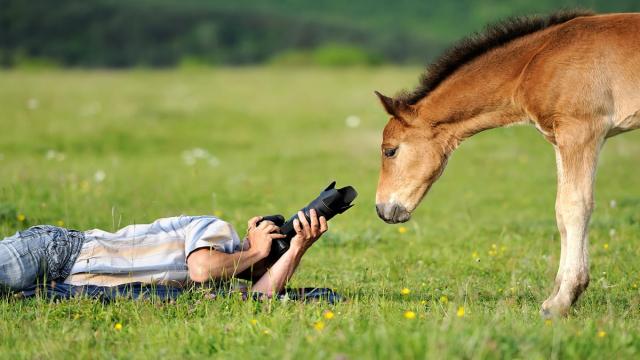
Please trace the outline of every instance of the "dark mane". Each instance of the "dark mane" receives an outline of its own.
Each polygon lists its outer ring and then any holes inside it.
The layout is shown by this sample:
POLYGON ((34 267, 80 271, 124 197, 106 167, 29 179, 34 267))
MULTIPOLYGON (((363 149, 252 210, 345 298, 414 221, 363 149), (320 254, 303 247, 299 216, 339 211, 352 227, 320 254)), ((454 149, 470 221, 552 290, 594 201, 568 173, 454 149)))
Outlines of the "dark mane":
POLYGON ((594 12, 583 10, 564 10, 545 17, 539 16, 515 17, 487 26, 484 31, 472 35, 458 42, 445 52, 440 58, 430 65, 420 79, 420 84, 414 91, 409 93, 405 92, 398 95, 397 99, 411 105, 415 104, 427 95, 463 65, 493 49, 503 46, 513 40, 568 21, 581 16, 593 16, 594 12))

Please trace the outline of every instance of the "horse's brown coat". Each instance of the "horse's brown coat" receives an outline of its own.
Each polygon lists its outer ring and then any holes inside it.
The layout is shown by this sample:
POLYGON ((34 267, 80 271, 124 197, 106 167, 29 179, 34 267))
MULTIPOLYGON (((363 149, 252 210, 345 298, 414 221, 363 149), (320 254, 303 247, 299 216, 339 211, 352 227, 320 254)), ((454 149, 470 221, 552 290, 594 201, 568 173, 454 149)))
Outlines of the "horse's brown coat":
POLYGON ((587 16, 578 13, 560 18, 565 22, 552 21, 532 32, 500 42, 452 67, 446 75, 418 88, 414 93, 393 99, 379 95, 384 107, 392 117, 383 132, 383 158, 376 198, 378 213, 386 222, 408 221, 411 213, 443 171, 450 153, 465 139, 484 130, 524 122, 533 124, 554 147, 556 152, 558 179, 556 215, 561 238, 561 260, 554 291, 543 305, 544 314, 565 314, 589 283, 587 227, 593 206, 593 185, 598 154, 607 137, 640 128, 640 14, 615 14, 587 16))

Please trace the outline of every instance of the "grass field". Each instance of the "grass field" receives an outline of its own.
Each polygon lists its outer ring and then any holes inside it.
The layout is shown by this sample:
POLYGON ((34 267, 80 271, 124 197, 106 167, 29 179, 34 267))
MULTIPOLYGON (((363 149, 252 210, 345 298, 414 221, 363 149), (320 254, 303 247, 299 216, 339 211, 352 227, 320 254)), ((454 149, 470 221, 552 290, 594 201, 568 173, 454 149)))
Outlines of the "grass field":
POLYGON ((246 219, 256 214, 293 213, 331 180, 353 185, 361 192, 355 208, 331 222, 329 231, 306 256, 292 285, 333 287, 350 299, 337 305, 271 302, 263 303, 243 302, 237 299, 202 300, 195 294, 171 303, 119 301, 109 305, 82 299, 54 304, 43 300, 0 300, 0 358, 303 358, 342 359, 381 358, 637 358, 640 354, 640 191, 640 132, 612 138, 604 149, 597 183, 596 208, 591 227, 591 286, 567 319, 544 321, 538 315, 539 306, 549 293, 559 257, 559 242, 554 220, 555 168, 552 148, 530 127, 517 127, 486 132, 464 143, 451 160, 448 168, 409 223, 399 226, 386 225, 376 217, 374 207, 381 133, 386 119, 373 94, 374 88, 390 94, 417 81, 419 69, 306 70, 248 68, 157 72, 0 72, 0 235, 5 236, 32 224, 51 223, 79 229, 98 228, 113 230, 133 222, 141 223, 176 214, 216 214, 233 223, 242 235, 246 219), (357 128, 345 125, 348 116, 358 116, 357 128), (411 320, 404 316, 408 310, 417 315, 411 320))

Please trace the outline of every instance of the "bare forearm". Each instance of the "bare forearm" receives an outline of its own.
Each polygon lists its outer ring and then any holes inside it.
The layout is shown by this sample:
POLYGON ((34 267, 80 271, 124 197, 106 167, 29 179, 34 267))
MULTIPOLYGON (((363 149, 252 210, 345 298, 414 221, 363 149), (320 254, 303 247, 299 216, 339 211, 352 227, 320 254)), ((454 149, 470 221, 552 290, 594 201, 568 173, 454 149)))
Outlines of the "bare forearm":
POLYGON ((304 253, 304 249, 290 248, 252 287, 252 291, 261 293, 272 296, 280 292, 288 282, 293 275, 296 269, 299 264, 304 253))
POLYGON ((204 251, 203 253, 195 253, 190 256, 188 264, 191 280, 198 282, 204 282, 210 280, 224 279, 232 277, 248 268, 255 263, 264 258, 264 254, 249 249, 249 250, 229 254, 220 252, 213 250, 204 251))
POLYGON ((289 249, 252 287, 252 291, 262 293, 268 296, 273 296, 281 291, 293 275, 302 257, 306 251, 328 228, 325 217, 318 218, 316 211, 312 208, 309 213, 310 219, 309 222, 302 211, 298 212, 298 219, 293 220, 293 226, 297 234, 291 240, 289 249))

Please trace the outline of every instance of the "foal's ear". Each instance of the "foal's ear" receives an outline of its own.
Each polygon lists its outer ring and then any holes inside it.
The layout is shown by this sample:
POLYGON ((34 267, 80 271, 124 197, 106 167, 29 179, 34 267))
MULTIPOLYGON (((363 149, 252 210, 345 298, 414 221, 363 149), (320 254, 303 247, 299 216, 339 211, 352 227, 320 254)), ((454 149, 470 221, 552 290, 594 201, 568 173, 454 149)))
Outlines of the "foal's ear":
POLYGON ((398 118, 403 119, 405 115, 409 114, 411 111, 411 106, 402 101, 398 100, 386 96, 377 91, 374 91, 384 108, 386 112, 390 115, 398 118))

